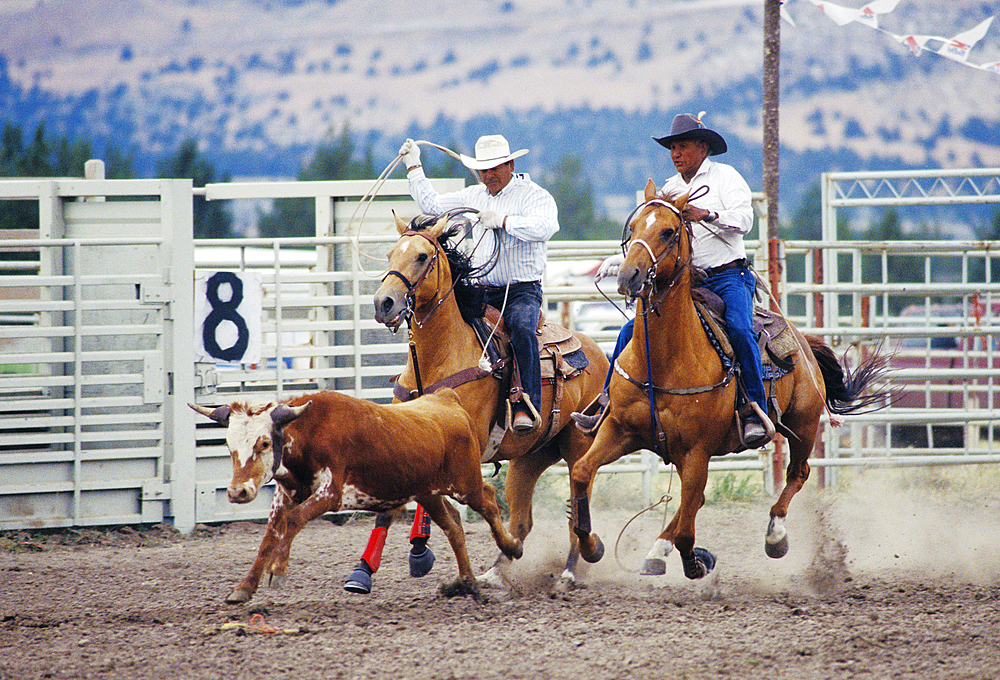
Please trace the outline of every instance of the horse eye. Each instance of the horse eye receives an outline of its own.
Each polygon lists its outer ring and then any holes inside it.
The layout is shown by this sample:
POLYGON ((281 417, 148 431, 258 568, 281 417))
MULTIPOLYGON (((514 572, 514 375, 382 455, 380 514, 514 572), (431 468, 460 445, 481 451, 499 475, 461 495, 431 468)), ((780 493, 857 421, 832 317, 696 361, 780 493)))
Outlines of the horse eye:
POLYGON ((426 262, 429 256, 425 253, 421 253, 417 256, 416 261, 421 264, 422 264, 426 262))
POLYGON ((674 229, 665 229, 661 234, 661 241, 667 241, 672 237, 674 233, 674 229))

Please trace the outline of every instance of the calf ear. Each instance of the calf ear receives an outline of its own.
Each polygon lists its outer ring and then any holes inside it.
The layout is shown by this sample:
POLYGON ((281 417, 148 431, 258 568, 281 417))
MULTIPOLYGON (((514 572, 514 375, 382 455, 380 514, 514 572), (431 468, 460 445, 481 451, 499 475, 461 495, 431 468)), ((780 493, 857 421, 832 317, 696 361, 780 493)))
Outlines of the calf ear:
POLYGON ((197 412, 227 427, 231 410, 229 406, 221 406, 213 409, 195 404, 188 403, 188 406, 197 412))
POLYGON ((271 412, 272 421, 276 427, 280 427, 288 423, 297 418, 309 408, 311 401, 306 402, 306 403, 296 407, 292 407, 285 404, 278 404, 271 412))

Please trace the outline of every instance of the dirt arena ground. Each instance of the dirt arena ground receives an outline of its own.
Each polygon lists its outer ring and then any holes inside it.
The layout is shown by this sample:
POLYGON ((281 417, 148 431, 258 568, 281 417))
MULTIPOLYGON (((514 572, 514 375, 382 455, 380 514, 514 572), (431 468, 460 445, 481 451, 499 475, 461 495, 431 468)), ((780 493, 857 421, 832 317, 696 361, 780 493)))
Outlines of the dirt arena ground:
MULTIPOLYGON (((810 485, 794 502, 788 524, 792 550, 782 561, 766 558, 761 544, 768 512, 765 500, 710 504, 699 513, 699 543, 718 555, 719 569, 703 583, 685 581, 676 553, 670 557, 667 576, 652 578, 634 574, 663 520, 658 511, 642 515, 617 538, 633 512, 596 510, 594 523, 609 549, 603 562, 581 567, 578 588, 564 594, 552 593, 567 543, 565 521, 554 512, 539 518, 522 560, 512 565, 508 589, 484 589, 479 598, 442 596, 439 588, 457 575, 454 558, 436 527, 431 544, 438 558, 432 574, 419 580, 408 577, 406 528, 394 526, 371 595, 345 593, 341 585, 363 549, 373 522, 367 515, 339 527, 323 518, 309 525, 293 546, 289 579, 282 590, 262 588, 248 605, 230 606, 222 601, 252 562, 264 526, 250 522, 199 528, 189 537, 163 527, 35 534, 11 531, 0 536, 0 676, 3 680, 46 678, 297 678, 403 679, 574 678, 753 678, 810 680, 824 678, 1000 678, 1000 491, 973 495, 926 487, 902 489, 878 481, 862 491, 823 492, 810 485), (281 632, 266 635, 246 628, 255 613, 281 632)), ((483 521, 466 523, 470 555, 477 570, 490 566, 496 551, 483 521)))

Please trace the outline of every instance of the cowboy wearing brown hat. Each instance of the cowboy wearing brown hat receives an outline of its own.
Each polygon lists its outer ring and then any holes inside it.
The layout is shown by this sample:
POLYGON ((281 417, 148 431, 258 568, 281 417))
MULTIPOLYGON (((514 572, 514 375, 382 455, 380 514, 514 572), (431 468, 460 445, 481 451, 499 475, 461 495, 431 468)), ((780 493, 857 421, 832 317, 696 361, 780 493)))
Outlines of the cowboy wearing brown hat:
MULTIPOLYGON (((746 448, 757 448, 766 444, 773 437, 774 427, 767 415, 767 403, 761 375, 761 359, 757 340, 752 330, 753 301, 756 287, 756 279, 746 254, 743 238, 753 227, 750 187, 734 167, 710 159, 727 151, 726 142, 720 134, 702 125, 702 112, 697 116, 687 113, 675 115, 669 135, 653 139, 669 150, 677 174, 667 179, 661 190, 666 196, 696 195, 681 212, 692 224, 692 264, 704 271, 706 276, 703 285, 725 301, 727 330, 748 396, 758 408, 744 421, 743 440, 746 448)), ((598 281, 603 278, 616 275, 624 257, 617 255, 605 260, 595 277, 598 281)), ((601 420, 601 412, 594 415, 574 413, 573 417, 581 429, 592 434, 601 420)), ((630 319, 621 329, 612 358, 612 365, 632 336, 634 322, 630 319)), ((604 389, 606 394, 611 375, 609 370, 604 389)))

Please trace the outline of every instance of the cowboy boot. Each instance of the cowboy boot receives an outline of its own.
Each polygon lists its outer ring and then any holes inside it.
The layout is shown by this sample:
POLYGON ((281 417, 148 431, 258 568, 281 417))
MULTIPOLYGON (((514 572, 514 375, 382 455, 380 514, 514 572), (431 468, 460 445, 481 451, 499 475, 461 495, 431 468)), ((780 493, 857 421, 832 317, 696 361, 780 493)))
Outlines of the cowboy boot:
POLYGON ((768 417, 754 402, 749 403, 754 411, 745 419, 742 435, 744 446, 748 449, 761 448, 771 441, 775 433, 775 429, 773 424, 768 417))
POLYGON ((571 417, 574 421, 578 429, 584 434, 590 437, 595 436, 597 430, 604 417, 609 398, 606 392, 602 392, 581 412, 572 412, 571 417))

